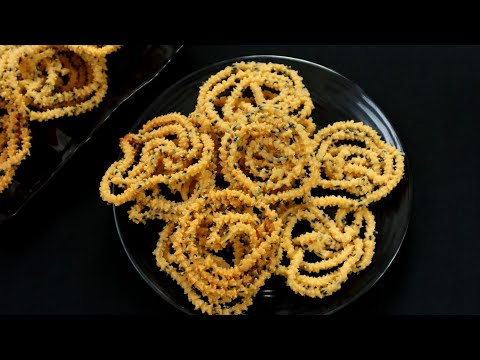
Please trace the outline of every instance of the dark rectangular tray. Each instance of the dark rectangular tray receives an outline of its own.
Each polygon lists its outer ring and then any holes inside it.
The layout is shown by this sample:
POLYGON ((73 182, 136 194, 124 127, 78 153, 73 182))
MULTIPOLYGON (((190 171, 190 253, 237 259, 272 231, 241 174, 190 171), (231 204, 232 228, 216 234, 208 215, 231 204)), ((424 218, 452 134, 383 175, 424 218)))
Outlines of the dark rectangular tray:
POLYGON ((156 78, 180 50, 183 45, 140 45, 125 45, 119 50, 107 56, 109 87, 107 93, 99 107, 87 113, 75 117, 63 118, 41 122, 31 122, 30 126, 32 140, 31 155, 21 162, 16 171, 13 181, 7 189, 0 194, 0 224, 16 215, 41 188, 46 185, 65 164, 70 160, 77 150, 81 148, 110 117, 113 111, 136 92, 156 78))

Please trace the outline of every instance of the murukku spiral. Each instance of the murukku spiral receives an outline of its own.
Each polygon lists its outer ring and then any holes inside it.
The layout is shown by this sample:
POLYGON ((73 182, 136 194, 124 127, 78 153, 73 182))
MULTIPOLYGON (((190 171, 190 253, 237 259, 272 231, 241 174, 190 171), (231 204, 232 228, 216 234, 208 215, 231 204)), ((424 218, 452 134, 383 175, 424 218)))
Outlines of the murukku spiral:
POLYGON ((17 165, 29 154, 30 144, 30 137, 28 129, 28 121, 45 121, 58 118, 76 116, 92 110, 102 102, 108 89, 107 66, 106 55, 120 49, 119 45, 96 46, 92 45, 0 45, 0 108, 8 109, 8 116, 3 116, 1 121, 0 148, 2 152, 0 159, 0 194, 11 182, 17 165), (11 142, 10 149, 18 148, 23 150, 10 150, 3 154, 7 138, 11 142), (17 156, 7 159, 7 153, 16 152, 17 156), (12 125, 14 129, 20 126, 21 131, 11 130, 12 125))
POLYGON ((319 130, 314 137, 318 147, 316 158, 321 165, 321 175, 316 184, 324 189, 339 190, 344 190, 355 196, 360 207, 379 200, 387 195, 400 181, 404 173, 404 157, 396 148, 382 140, 376 131, 363 123, 351 121, 338 122, 319 130))
POLYGON ((287 285, 295 292, 301 295, 317 298, 322 298, 329 295, 338 290, 351 274, 361 271, 371 263, 375 245, 375 239, 374 235, 375 221, 373 214, 365 207, 352 209, 348 200, 338 197, 331 196, 323 198, 311 197, 304 203, 290 207, 283 215, 282 244, 288 264, 279 266, 277 273, 285 277, 287 285), (305 220, 310 224, 312 231, 292 238, 292 232, 298 220, 305 220), (333 207, 337 209, 332 219, 324 210, 325 207, 333 207), (347 214, 353 214, 353 220, 349 224, 347 220, 347 214), (310 260, 305 259, 308 252, 310 260), (360 236, 362 228, 364 233, 360 236))
POLYGON ((315 142, 309 138, 309 134, 302 125, 287 117, 278 117, 272 113, 257 113, 248 121, 240 121, 234 124, 222 137, 219 157, 223 175, 233 188, 240 189, 249 193, 269 203, 274 203, 281 200, 285 201, 306 196, 315 184, 311 181, 319 176, 319 165, 312 156, 315 146, 315 142))
POLYGON ((264 107, 275 106, 286 115, 294 116, 298 122, 302 123, 310 134, 314 132, 315 126, 310 117, 314 106, 308 91, 303 84, 303 80, 296 71, 282 64, 250 62, 238 62, 213 75, 200 87, 195 111, 206 115, 206 122, 201 124, 204 130, 222 135, 237 120, 238 116, 249 116, 258 111, 262 111, 264 107))
POLYGON ((158 266, 172 276, 182 288, 196 309, 208 314, 242 314, 253 302, 253 298, 275 271, 280 261, 280 245, 278 232, 281 222, 276 213, 265 204, 241 192, 233 190, 216 190, 196 200, 184 209, 184 214, 179 220, 175 228, 173 222, 167 226, 162 233, 155 253, 158 266))
POLYGON ((21 46, 10 51, 2 63, 2 96, 12 95, 22 100, 22 110, 26 112, 31 120, 42 121, 68 116, 75 116, 91 110, 98 106, 105 96, 108 87, 106 57, 102 56, 96 57, 86 52, 72 50, 63 46, 21 46))
POLYGON ((174 194, 180 193, 182 202, 197 195, 207 188, 213 188, 214 180, 211 174, 213 151, 213 142, 209 135, 200 133, 187 117, 176 112, 151 119, 135 134, 128 134, 121 139, 120 146, 124 156, 112 164, 106 172, 101 181, 101 196, 103 200, 116 205, 120 205, 130 201, 138 201, 131 209, 130 218, 136 222, 143 222, 149 218, 168 218, 177 211, 178 202, 168 199, 162 192, 169 191, 174 194), (116 193, 112 192, 112 185, 116 186, 116 193), (164 190, 159 185, 164 185, 168 188, 164 190))

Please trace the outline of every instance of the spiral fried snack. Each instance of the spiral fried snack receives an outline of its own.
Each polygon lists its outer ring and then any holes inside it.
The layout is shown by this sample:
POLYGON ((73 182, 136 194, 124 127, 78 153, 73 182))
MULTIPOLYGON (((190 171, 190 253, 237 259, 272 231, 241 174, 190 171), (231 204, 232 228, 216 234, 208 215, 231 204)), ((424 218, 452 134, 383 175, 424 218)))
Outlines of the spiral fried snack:
POLYGON ((225 68, 209 78, 200 88, 195 111, 206 115, 207 122, 201 124, 204 131, 213 132, 221 137, 240 116, 248 116, 269 106, 274 106, 285 115, 295 117, 295 121, 300 122, 311 135, 315 131, 315 126, 310 117, 314 106, 309 93, 303 84, 303 80, 296 71, 282 64, 251 62, 239 62, 225 68))
POLYGON ((74 46, 75 51, 63 46, 55 46, 37 45, 35 46, 20 46, 9 51, 3 59, 1 70, 2 74, 2 96, 13 95, 21 100, 22 106, 21 110, 26 112, 31 120, 44 121, 65 116, 74 116, 91 110, 100 104, 106 93, 108 85, 106 70, 106 56, 96 56, 84 51, 80 51, 74 46))
POLYGON ((188 118, 178 113, 173 113, 151 119, 135 134, 128 134, 120 140, 120 148, 124 154, 123 158, 113 163, 108 169, 101 180, 100 193, 103 200, 116 205, 120 205, 130 201, 136 201, 135 205, 131 208, 130 219, 136 222, 143 222, 147 219, 158 218, 167 219, 175 214, 179 207, 185 201, 198 195, 208 188, 213 188, 214 180, 210 170, 212 166, 213 142, 209 135, 199 133, 188 118), (164 193, 169 191, 174 194, 179 193, 183 200, 179 202, 167 199, 164 193), (114 184, 120 193, 114 194, 111 189, 114 184), (167 187, 162 189, 162 184, 167 187))
POLYGON ((5 148, 8 141, 12 144, 9 151, 0 157, 0 194, 10 184, 14 175, 16 166, 29 154, 30 144, 30 137, 28 129, 28 121, 45 121, 58 118, 75 116, 91 110, 98 106, 105 96, 108 87, 106 55, 118 50, 119 45, 107 45, 102 47, 78 45, 32 45, 1 45, 0 50, 0 108, 8 110, 8 116, 2 118, 2 131, 0 142, 0 149, 5 148), (7 153, 16 152, 16 156, 7 161, 7 153), (17 151, 18 144, 22 150, 17 151), (15 130, 19 126, 22 130, 15 130))
POLYGON ((28 124, 28 120, 24 114, 18 112, 13 106, 7 105, 5 109, 0 110, 6 112, 0 116, 0 193, 8 187, 12 181, 17 167, 20 163, 30 153, 31 143, 30 130, 28 124))
POLYGON ((221 168, 225 179, 230 183, 232 188, 243 190, 270 204, 281 200, 285 201, 306 196, 314 184, 312 180, 319 177, 319 165, 313 156, 315 144, 303 126, 288 117, 278 117, 273 113, 257 113, 247 120, 237 122, 223 135, 219 152, 221 168))
POLYGON ((233 190, 217 190, 208 193, 187 206, 177 225, 172 222, 168 224, 161 234, 157 247, 154 253, 159 267, 173 278, 182 288, 195 308, 207 314, 242 314, 253 302, 253 298, 271 275, 275 272, 280 260, 280 239, 278 233, 281 222, 276 213, 265 204, 241 192, 233 190))
POLYGON ((321 165, 321 175, 316 184, 326 189, 344 190, 356 197, 358 206, 364 206, 379 200, 387 195, 402 179, 404 172, 404 157, 396 148, 383 141, 373 128, 359 122, 349 121, 337 122, 318 131, 314 138, 318 145, 316 158, 321 165))
POLYGON ((304 203, 290 207, 282 216, 283 225, 282 232, 282 246, 289 264, 278 266, 277 274, 286 277, 287 284, 294 292, 308 297, 321 298, 328 296, 340 289, 342 284, 347 280, 350 274, 358 272, 366 268, 371 262, 374 253, 375 241, 374 233, 375 221, 373 214, 365 207, 353 209, 352 200, 334 196, 327 197, 311 197, 304 203), (313 231, 292 238, 292 231, 298 220, 307 220, 313 231), (322 209, 327 207, 333 207, 337 209, 333 219, 322 209), (354 214, 351 223, 347 223, 347 217, 349 213, 354 214), (363 235, 359 236, 362 229, 364 230, 363 235), (310 255, 307 261, 306 254, 310 255))

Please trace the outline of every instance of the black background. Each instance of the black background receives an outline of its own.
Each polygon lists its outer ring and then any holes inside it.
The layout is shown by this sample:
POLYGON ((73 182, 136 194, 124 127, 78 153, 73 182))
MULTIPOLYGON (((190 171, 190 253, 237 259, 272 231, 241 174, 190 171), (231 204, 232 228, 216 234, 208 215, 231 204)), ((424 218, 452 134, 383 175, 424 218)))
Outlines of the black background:
POLYGON ((182 315, 154 293, 136 272, 124 252, 116 231, 111 206, 100 200, 98 188, 100 180, 108 165, 118 157, 118 138, 124 135, 149 103, 164 89, 188 73, 217 61, 245 55, 274 54, 303 58, 333 69, 357 83, 381 108, 393 124, 406 149, 413 175, 413 210, 409 229, 399 253, 385 275, 365 294, 356 301, 333 315, 457 315, 480 314, 480 240, 476 210, 480 203, 478 145, 480 126, 478 107, 480 96, 480 45, 240 45, 230 46, 212 45, 208 46, 186 46, 161 75, 121 107, 89 143, 79 151, 53 180, 15 218, 0 226, 0 315, 182 315))

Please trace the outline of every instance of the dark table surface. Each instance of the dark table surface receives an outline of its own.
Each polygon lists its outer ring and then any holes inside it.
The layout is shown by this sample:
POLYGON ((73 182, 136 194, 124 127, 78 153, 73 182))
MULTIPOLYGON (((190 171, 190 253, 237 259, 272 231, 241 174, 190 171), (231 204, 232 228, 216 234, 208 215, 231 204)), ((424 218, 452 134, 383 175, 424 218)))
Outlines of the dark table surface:
POLYGON ((154 293, 134 269, 123 249, 116 230, 111 206, 101 201, 98 191, 99 182, 108 165, 118 157, 118 138, 125 134, 150 102, 164 89, 188 73, 217 61, 245 55, 276 54, 306 59, 333 69, 357 83, 385 112, 396 129, 408 152, 414 181, 412 219, 402 247, 386 273, 367 293, 334 315, 372 314, 391 315, 449 315, 480 314, 480 242, 477 207, 480 203, 478 141, 480 126, 478 107, 480 92, 480 46, 414 45, 319 45, 186 46, 161 75, 121 107, 113 116, 40 193, 15 217, 0 226, 0 315, 75 314, 143 315, 148 314, 183 315, 154 293))

